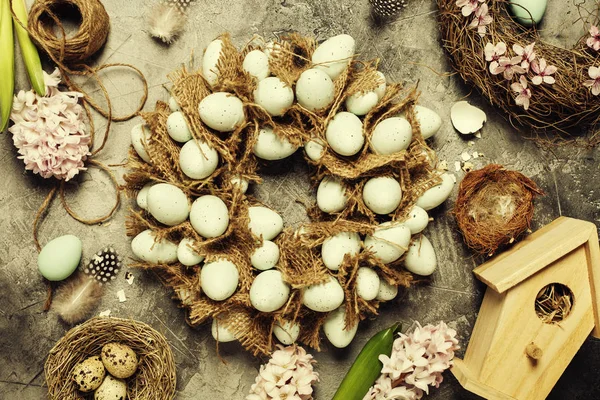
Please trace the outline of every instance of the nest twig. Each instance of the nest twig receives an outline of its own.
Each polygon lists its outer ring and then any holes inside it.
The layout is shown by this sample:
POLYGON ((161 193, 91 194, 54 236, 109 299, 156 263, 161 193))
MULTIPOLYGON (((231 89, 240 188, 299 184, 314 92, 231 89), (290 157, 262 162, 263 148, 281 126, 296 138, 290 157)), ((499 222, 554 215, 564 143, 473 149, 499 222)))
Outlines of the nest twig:
POLYGON ((567 286, 560 284, 550 284, 541 289, 536 297, 535 306, 536 314, 544 323, 553 324, 558 323, 565 319, 570 314, 573 304, 573 294, 567 286))

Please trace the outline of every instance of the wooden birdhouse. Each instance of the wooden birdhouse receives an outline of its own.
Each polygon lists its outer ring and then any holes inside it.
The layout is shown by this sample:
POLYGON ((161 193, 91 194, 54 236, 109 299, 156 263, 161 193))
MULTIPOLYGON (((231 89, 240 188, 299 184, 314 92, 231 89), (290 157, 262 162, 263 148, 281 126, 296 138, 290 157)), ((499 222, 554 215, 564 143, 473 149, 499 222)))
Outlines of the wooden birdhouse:
POLYGON ((475 275, 488 286, 464 359, 456 359, 452 371, 464 388, 487 399, 511 399, 524 400, 545 399, 589 334, 600 339, 600 252, 596 227, 593 223, 565 217, 560 217, 507 251, 497 256, 474 270, 475 275))

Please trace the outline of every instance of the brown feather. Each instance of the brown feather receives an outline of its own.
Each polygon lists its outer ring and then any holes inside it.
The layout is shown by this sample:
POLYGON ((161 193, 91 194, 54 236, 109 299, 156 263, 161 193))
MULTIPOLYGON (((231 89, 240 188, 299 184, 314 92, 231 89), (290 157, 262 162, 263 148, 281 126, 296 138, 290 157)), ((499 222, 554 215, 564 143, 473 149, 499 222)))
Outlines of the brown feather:
POLYGON ((82 273, 77 273, 60 287, 57 291, 52 304, 54 311, 67 323, 72 324, 80 322, 86 319, 96 307, 100 300, 103 290, 102 286, 92 278, 82 273))

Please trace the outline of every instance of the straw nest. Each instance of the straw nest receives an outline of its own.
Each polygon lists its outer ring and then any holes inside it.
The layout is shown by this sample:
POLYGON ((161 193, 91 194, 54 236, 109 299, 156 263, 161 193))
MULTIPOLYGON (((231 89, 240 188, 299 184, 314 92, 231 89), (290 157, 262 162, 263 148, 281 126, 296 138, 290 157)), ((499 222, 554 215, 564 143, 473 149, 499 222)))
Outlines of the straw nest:
POLYGON ((502 245, 514 242, 517 238, 529 228, 534 210, 533 201, 536 196, 544 194, 533 181, 518 172, 506 170, 502 165, 491 164, 481 169, 470 172, 465 175, 460 185, 457 199, 453 211, 460 229, 467 245, 479 254, 492 255, 502 245))
POLYGON ((127 319, 104 317, 97 317, 89 320, 84 323, 73 328, 51 349, 44 368, 48 390, 48 397, 52 400, 67 400, 84 399, 90 397, 78 391, 75 383, 71 378, 71 371, 75 365, 89 357, 100 354, 102 348, 106 343, 115 342, 124 344, 132 348, 139 358, 139 364, 136 372, 132 377, 127 379, 128 400, 159 400, 172 399, 175 393, 176 381, 176 370, 172 352, 170 347, 164 336, 145 323, 127 319))
MULTIPOLYGON (((587 32, 572 49, 559 48, 543 41, 535 27, 525 28, 512 19, 507 8, 509 0, 486 0, 492 21, 487 27, 487 33, 482 38, 476 30, 468 26, 475 16, 464 17, 455 0, 437 0, 440 12, 438 21, 443 45, 455 69, 466 83, 472 85, 488 99, 492 105, 504 111, 511 124, 528 128, 538 135, 543 131, 558 132, 565 134, 581 133, 587 129, 593 130, 597 127, 600 116, 600 96, 594 96, 584 82, 590 79, 588 73, 591 66, 599 66, 598 59, 599 54, 586 45, 587 32), (524 47, 534 42, 537 59, 544 58, 548 65, 554 65, 558 69, 554 76, 557 81, 553 84, 532 85, 531 78, 536 74, 530 69, 526 74, 532 94, 530 107, 526 110, 515 103, 516 93, 510 88, 511 84, 519 81, 519 74, 515 74, 512 80, 503 79, 502 75, 492 75, 484 55, 484 48, 488 42, 494 45, 500 42, 506 43, 507 55, 511 57, 516 55, 512 50, 514 44, 524 47)), ((599 22, 596 14, 585 21, 586 31, 592 23, 599 22)), ((591 139, 596 145, 600 140, 599 135, 594 134, 591 139)))

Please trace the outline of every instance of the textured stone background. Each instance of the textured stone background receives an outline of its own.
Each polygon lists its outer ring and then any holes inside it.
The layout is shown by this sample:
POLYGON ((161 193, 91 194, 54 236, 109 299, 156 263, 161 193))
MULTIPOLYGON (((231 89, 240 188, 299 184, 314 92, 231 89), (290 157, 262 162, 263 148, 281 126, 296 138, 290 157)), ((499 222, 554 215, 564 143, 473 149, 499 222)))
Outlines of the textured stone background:
MULTIPOLYGON (((438 111, 445 121, 431 145, 452 167, 468 143, 454 131, 448 118, 452 103, 470 94, 470 90, 456 77, 435 74, 451 71, 440 46, 435 19, 436 7, 433 0, 412 0, 395 22, 379 27, 371 21, 367 0, 195 0, 184 35, 168 48, 153 41, 145 31, 143 16, 152 2, 104 0, 112 24, 110 39, 96 61, 133 63, 145 73, 151 88, 146 110, 158 100, 166 100, 166 74, 188 60, 193 51, 197 56, 216 35, 228 30, 239 46, 255 34, 267 36, 292 29, 322 39, 344 32, 354 36, 363 58, 381 57, 381 69, 389 79, 414 83, 420 80, 421 103, 438 111)), ((69 328, 52 313, 40 312, 46 290, 36 270, 36 253, 30 230, 34 214, 52 184, 24 171, 8 133, 0 136, 0 167, 3 175, 0 202, 0 399, 45 399, 43 365, 48 351, 69 328)), ((471 271, 478 263, 464 247, 453 219, 447 214, 455 196, 454 192, 447 205, 436 209, 426 233, 431 239, 439 257, 439 269, 428 284, 402 292, 396 301, 384 305, 379 318, 363 322, 351 347, 341 351, 326 346, 316 357, 321 376, 315 397, 320 400, 330 399, 351 362, 371 335, 399 319, 409 325, 415 320, 434 323, 443 319, 458 329, 462 343, 467 344, 485 287, 474 279, 471 271)), ((130 287, 122 277, 107 292, 98 311, 110 309, 113 316, 133 318, 146 322, 165 334, 172 345, 178 368, 178 399, 244 399, 262 361, 254 359, 235 344, 221 346, 222 363, 216 356, 214 342, 206 326, 196 330, 185 325, 183 312, 170 299, 170 294, 149 274, 134 270, 135 282, 130 287), (115 293, 124 288, 128 301, 120 304, 115 293)), ((534 179, 548 194, 537 202, 534 229, 562 215, 590 220, 600 226, 599 157, 597 150, 566 147, 545 151, 526 141, 498 114, 474 93, 469 99, 488 113, 488 123, 470 151, 483 152, 486 158, 474 160, 477 168, 493 161, 521 171, 534 179)), ((288 226, 305 220, 304 209, 293 200, 314 201, 301 155, 296 154, 291 161, 264 168, 265 184, 252 190, 259 198, 282 213, 288 226)), ((112 244, 125 257, 131 256, 123 222, 131 203, 125 201, 112 221, 101 226, 88 227, 77 223, 55 201, 40 231, 42 244, 59 235, 73 233, 83 239, 85 260, 104 245, 112 244)), ((596 399, 600 397, 600 341, 588 339, 551 394, 550 399, 596 399)), ((109 209, 114 192, 105 176, 93 169, 73 183, 68 198, 73 207, 87 217, 99 216, 109 209)), ((572 0, 552 0, 543 31, 544 38, 560 46, 571 46, 583 31, 581 23, 573 25, 578 15, 572 0)), ((142 89, 132 73, 119 71, 102 74, 118 113, 132 109, 142 89)), ((138 120, 113 125, 109 143, 98 159, 104 163, 119 164, 126 160, 130 129, 138 120)), ((474 399, 447 372, 445 385, 431 393, 431 399, 474 399)), ((21 63, 17 60, 17 89, 29 87, 21 63)), ((126 170, 117 168, 120 177, 126 170)), ((91 83, 86 89, 96 90, 91 83)))

